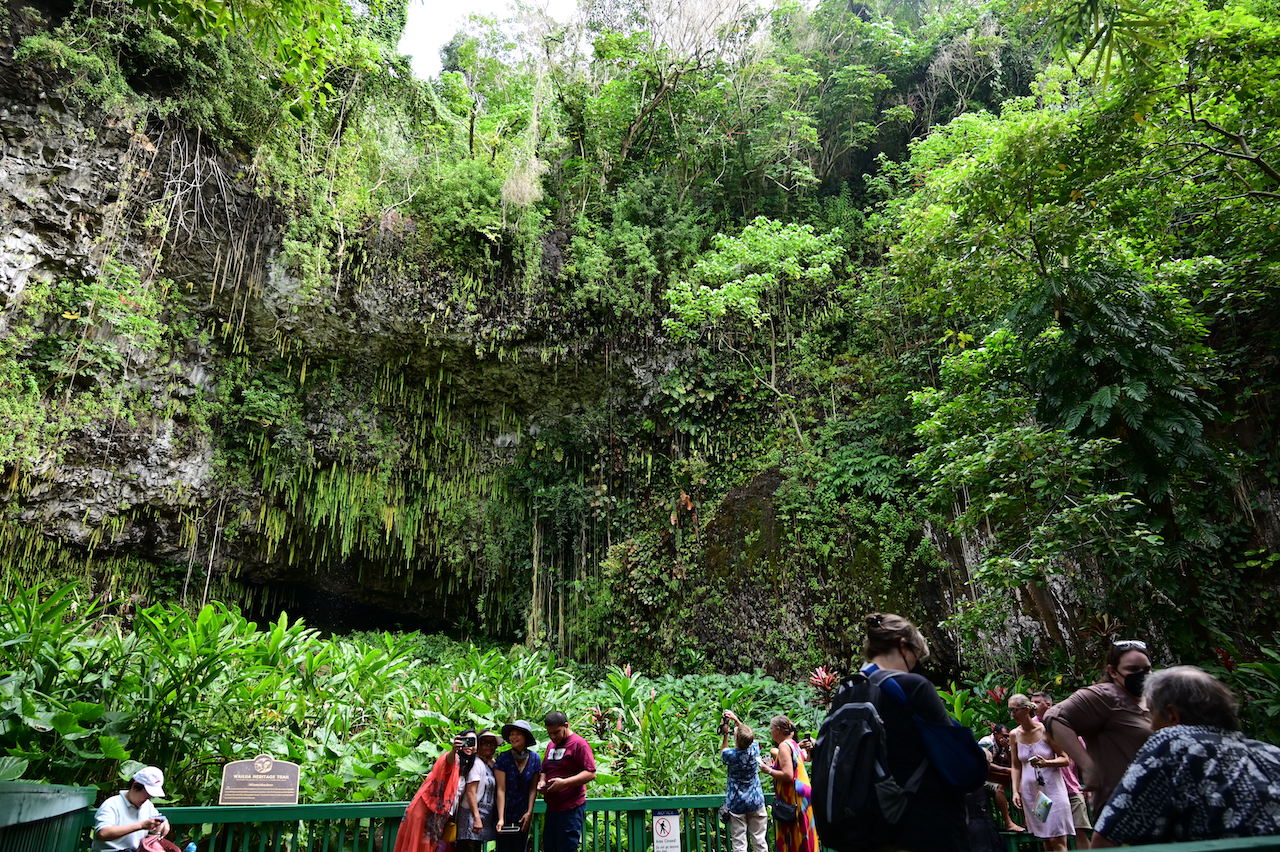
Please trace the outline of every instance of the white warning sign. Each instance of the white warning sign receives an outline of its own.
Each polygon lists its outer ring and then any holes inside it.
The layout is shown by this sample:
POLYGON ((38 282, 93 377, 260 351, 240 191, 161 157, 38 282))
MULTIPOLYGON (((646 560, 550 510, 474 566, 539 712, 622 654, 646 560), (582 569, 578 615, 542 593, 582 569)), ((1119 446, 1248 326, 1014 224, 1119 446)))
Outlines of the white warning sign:
POLYGON ((678 810, 653 810, 653 852, 680 852, 681 848, 680 817, 678 810))

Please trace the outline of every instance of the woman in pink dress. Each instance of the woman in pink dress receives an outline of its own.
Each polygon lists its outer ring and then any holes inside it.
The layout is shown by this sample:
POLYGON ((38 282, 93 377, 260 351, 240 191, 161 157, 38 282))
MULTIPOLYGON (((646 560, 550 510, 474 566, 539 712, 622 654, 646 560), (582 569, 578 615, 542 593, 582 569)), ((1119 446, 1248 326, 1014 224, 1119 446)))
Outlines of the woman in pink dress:
POLYGON ((1062 770, 1068 763, 1067 757, 1046 740, 1044 725, 1036 719, 1034 703, 1024 694, 1014 694, 1008 701, 1009 710, 1019 725, 1009 733, 1014 754, 1011 770, 1015 806, 1023 810, 1028 830, 1043 841, 1045 850, 1067 850, 1067 837, 1075 833, 1074 822, 1062 770), (1039 812, 1036 806, 1042 792, 1052 803, 1047 813, 1039 812))

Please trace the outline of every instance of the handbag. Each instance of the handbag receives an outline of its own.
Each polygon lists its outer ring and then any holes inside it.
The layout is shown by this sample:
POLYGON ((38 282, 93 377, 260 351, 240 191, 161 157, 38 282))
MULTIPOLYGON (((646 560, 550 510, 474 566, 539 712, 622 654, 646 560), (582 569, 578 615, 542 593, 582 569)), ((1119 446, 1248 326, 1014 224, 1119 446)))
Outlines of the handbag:
POLYGON ((731 813, 726 802, 719 807, 718 814, 719 818, 722 823, 729 824, 731 813))
POLYGON ((1035 804, 1033 808, 1033 812, 1042 823, 1046 821, 1055 802, 1042 791, 1041 791, 1038 796, 1035 804))
POLYGON ((794 804, 782 801, 775 801, 773 805, 773 815, 775 822, 790 824, 795 823, 798 818, 798 807, 794 804))

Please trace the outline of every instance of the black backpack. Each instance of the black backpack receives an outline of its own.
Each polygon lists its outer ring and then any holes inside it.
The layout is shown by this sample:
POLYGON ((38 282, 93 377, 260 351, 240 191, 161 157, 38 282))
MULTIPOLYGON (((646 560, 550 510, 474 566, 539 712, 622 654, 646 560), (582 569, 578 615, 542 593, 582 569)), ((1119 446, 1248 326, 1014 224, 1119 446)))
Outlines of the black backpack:
POLYGON ((844 681, 821 728, 812 755, 811 787, 815 823, 822 845, 839 852, 856 852, 877 847, 892 839, 895 826, 905 812, 911 796, 919 787, 929 762, 924 759, 904 785, 898 783, 889 771, 886 732, 880 712, 883 681, 900 673, 888 670, 878 670, 869 677, 859 672, 844 681))

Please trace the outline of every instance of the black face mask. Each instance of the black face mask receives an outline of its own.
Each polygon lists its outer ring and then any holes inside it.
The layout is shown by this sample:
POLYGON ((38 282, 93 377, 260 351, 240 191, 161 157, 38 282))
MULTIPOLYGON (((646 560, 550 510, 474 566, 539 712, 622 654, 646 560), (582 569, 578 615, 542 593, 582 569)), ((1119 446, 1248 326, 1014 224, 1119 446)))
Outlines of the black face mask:
POLYGON ((1142 693, 1144 682, 1149 672, 1144 671, 1127 674, 1123 678, 1125 690, 1135 697, 1140 697, 1142 693))

